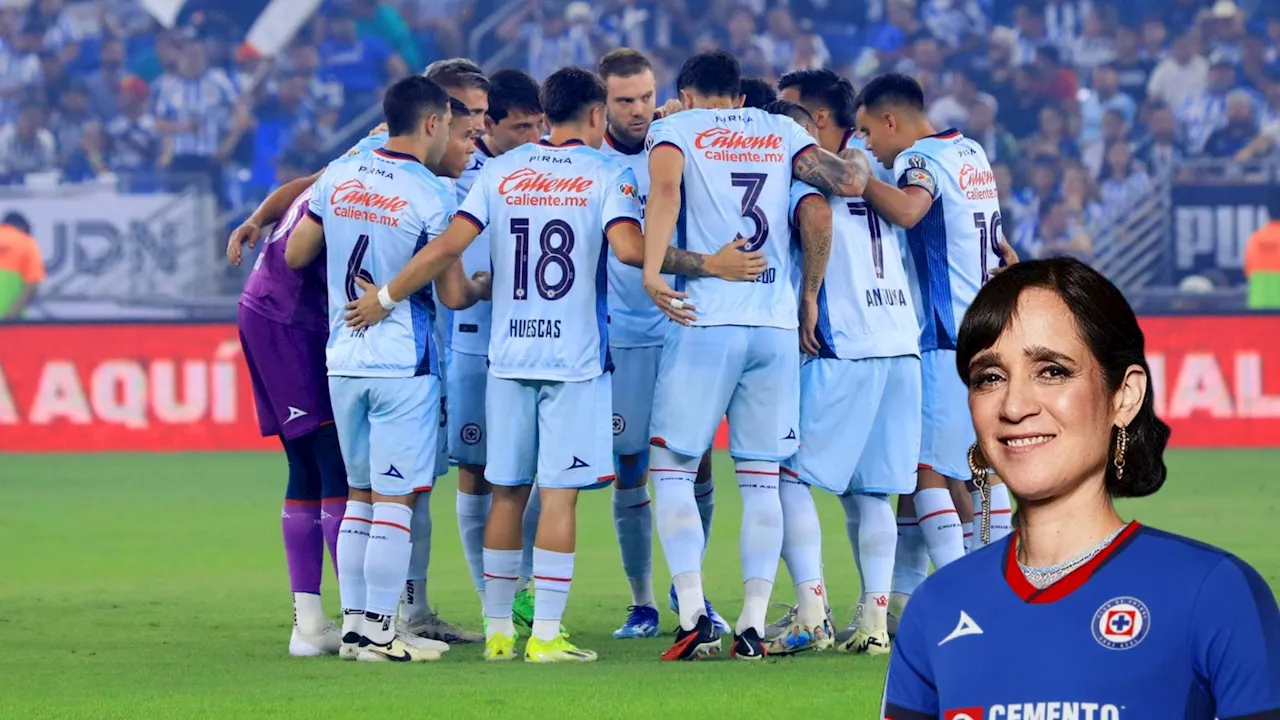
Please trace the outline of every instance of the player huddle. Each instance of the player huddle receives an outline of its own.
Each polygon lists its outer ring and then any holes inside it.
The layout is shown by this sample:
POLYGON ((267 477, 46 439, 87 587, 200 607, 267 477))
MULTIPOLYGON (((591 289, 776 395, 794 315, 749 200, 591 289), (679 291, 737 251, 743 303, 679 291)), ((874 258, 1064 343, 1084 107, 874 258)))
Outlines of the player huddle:
POLYGON ((561 624, 574 572, 577 494, 612 485, 615 527, 633 600, 617 639, 660 634, 650 560, 654 522, 672 577, 668 603, 680 621, 666 660, 693 659, 722 650, 744 660, 833 646, 848 652, 887 653, 895 618, 928 571, 1008 532, 1009 500, 1002 486, 964 488, 973 436, 964 386, 954 371, 957 325, 980 285, 1006 261, 993 176, 981 146, 955 131, 929 127, 920 86, 904 75, 883 75, 860 92, 830 71, 800 71, 779 80, 782 100, 746 108, 738 61, 722 51, 691 57, 677 78, 680 101, 657 110, 655 79, 644 55, 624 48, 602 58, 597 73, 565 67, 539 86, 519 70, 485 75, 469 60, 442 61, 388 89, 384 102, 386 126, 315 176, 280 188, 231 239, 232 262, 261 226, 278 220, 241 298, 240 326, 264 435, 280 434, 291 469, 282 522, 296 607, 291 653, 373 661, 432 661, 454 643, 484 641, 487 661, 514 659, 518 632, 527 633, 526 662, 590 661, 596 653, 573 645, 561 624), (483 609, 484 636, 466 631, 431 612, 426 591, 431 529, 430 490, 449 458, 460 468, 456 510, 466 558, 483 609), (742 613, 731 625, 707 601, 700 572, 715 503, 708 451, 726 415, 735 477, 743 499, 740 551, 745 586, 742 613), (836 633, 823 586, 820 530, 811 485, 840 496, 864 594, 847 629, 836 633), (326 538, 336 563, 343 616, 339 629, 319 609, 319 580, 326 538), (771 626, 765 619, 780 559, 795 582, 797 605, 771 626), (973 533, 974 501, 989 509, 989 523, 973 533))

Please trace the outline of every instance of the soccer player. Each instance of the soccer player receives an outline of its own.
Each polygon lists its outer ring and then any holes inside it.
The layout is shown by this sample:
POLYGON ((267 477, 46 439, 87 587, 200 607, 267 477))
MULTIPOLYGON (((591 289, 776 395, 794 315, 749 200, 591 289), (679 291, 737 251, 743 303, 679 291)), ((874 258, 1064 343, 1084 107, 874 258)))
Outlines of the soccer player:
POLYGON ((769 104, 778 100, 778 91, 768 82, 760 78, 742 78, 740 82, 741 103, 742 107, 763 109, 769 104))
MULTIPOLYGON (((416 75, 398 82, 386 91, 383 105, 389 136, 384 147, 353 153, 332 163, 315 185, 306 216, 288 240, 286 262, 296 269, 310 263, 325 247, 329 289, 329 335, 327 359, 336 424, 351 491, 338 541, 339 584, 343 610, 341 658, 365 661, 421 661, 438 659, 447 645, 398 632, 394 621, 409 562, 412 507, 417 492, 429 492, 434 480, 440 401, 438 348, 433 337, 435 298, 430 290, 420 291, 380 326, 354 331, 344 324, 344 304, 357 298, 358 291, 404 267, 414 252, 442 231, 457 205, 454 196, 424 165, 440 162, 449 140, 449 98, 436 83, 416 75)), ((476 302, 486 291, 482 283, 470 282, 456 266, 436 287, 441 302, 460 309, 476 302)))
POLYGON ((658 531, 678 597, 680 629, 665 659, 689 659, 717 652, 722 641, 705 611, 700 559, 705 542, 694 496, 693 478, 723 416, 729 415, 731 453, 745 506, 740 543, 746 594, 731 654, 748 659, 762 658, 765 615, 782 547, 782 521, 778 487, 779 462, 795 454, 799 425, 799 354, 796 347, 797 305, 790 285, 791 265, 787 237, 769 237, 787 228, 793 176, 829 193, 860 196, 870 170, 860 155, 851 161, 823 150, 794 120, 755 109, 740 109, 740 68, 729 53, 715 52, 690 57, 679 74, 677 87, 686 110, 652 124, 647 141, 651 181, 645 231, 644 285, 656 304, 682 321, 668 330, 661 358, 651 426, 650 478, 658 497, 658 531), (678 280, 674 292, 659 274, 666 250, 674 240, 692 251, 709 252, 737 239, 746 239, 745 250, 763 252, 769 266, 753 284, 728 284, 715 279, 678 280))
MULTIPOLYGON (((652 517, 647 479, 650 418, 659 360, 668 321, 644 291, 641 270, 621 262, 612 251, 609 257, 609 349, 615 365, 613 384, 613 429, 617 476, 613 498, 614 525, 632 598, 625 623, 613 633, 615 638, 656 637, 660 630, 651 577, 652 517)), ((635 173, 642 217, 649 187, 649 171, 645 140, 655 112, 656 82, 649 60, 639 51, 623 48, 607 53, 599 62, 598 73, 607 87, 609 124, 601 151, 635 173)), ((714 510, 714 485, 708 452, 699 468, 695 491, 701 523, 708 542, 714 510)), ((707 601, 706 612, 726 632, 729 626, 707 601)))
POLYGON ((321 259, 295 271, 285 263, 286 240, 303 219, 310 197, 309 189, 298 196, 268 238, 251 271, 239 302, 238 321, 241 344, 252 382, 260 429, 263 435, 280 437, 288 465, 288 479, 281 522, 294 606, 294 622, 288 650, 294 656, 337 654, 341 637, 338 627, 326 619, 321 603, 320 589, 326 543, 335 562, 339 527, 347 499, 347 475, 341 458, 325 374, 325 347, 328 336, 325 269, 321 259))
MULTIPOLYGON (((902 515, 912 507, 935 568, 941 568, 965 554, 963 530, 948 482, 961 483, 971 475, 966 454, 974 439, 964 385, 954 373, 956 330, 975 294, 1002 261, 1002 226, 994 176, 981 146, 953 129, 937 132, 926 118, 922 87, 909 76, 891 73, 872 80, 862 91, 857 112, 858 127, 867 136, 867 149, 895 176, 894 185, 874 178, 863 197, 877 215, 906 230, 909 255, 908 272, 919 321, 922 376, 922 427, 917 488, 910 505, 899 503, 902 515)), ((1007 491, 999 485, 992 488, 992 506, 998 521, 991 526, 993 539, 1009 532, 1010 504, 1007 491)), ((900 617, 901 607, 913 588, 895 587, 889 613, 900 617)))
MULTIPOLYGON (((838 638, 840 650, 881 654, 888 653, 887 611, 896 541, 895 518, 889 495, 912 493, 919 453, 921 381, 917 319, 900 248, 890 228, 861 197, 830 197, 834 231, 824 275, 810 264, 824 260, 805 254, 805 279, 801 291, 801 344, 812 357, 801 369, 801 445, 798 453, 784 464, 780 491, 784 518, 783 558, 797 584, 797 620, 769 649, 784 652, 794 646, 801 649, 821 639, 823 610, 820 581, 821 550, 816 511, 808 487, 817 486, 840 496, 863 593, 851 627, 838 638)), ((800 104, 811 114, 820 144, 834 153, 849 149, 865 153, 863 140, 854 136, 856 101, 853 85, 830 70, 808 70, 786 74, 779 80, 783 98, 800 104)))

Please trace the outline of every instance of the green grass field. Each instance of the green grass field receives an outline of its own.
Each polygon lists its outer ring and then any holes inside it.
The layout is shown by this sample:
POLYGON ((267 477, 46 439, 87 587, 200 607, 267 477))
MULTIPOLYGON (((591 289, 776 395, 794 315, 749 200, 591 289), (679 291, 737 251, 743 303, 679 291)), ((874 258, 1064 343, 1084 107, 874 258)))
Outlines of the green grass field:
MULTIPOLYGON (((566 621, 578 643, 599 651, 600 662, 583 666, 485 665, 478 647, 457 647, 438 663, 410 666, 348 664, 332 659, 291 659, 286 653, 291 611, 278 519, 284 469, 283 457, 271 454, 192 454, 188 455, 0 456, 0 604, 7 608, 0 620, 0 718, 211 718, 423 717, 617 718, 707 717, 719 712, 746 718, 876 718, 886 661, 828 653, 748 664, 719 659, 693 664, 660 663, 657 658, 670 639, 615 641, 608 635, 620 622, 629 599, 618 558, 607 492, 589 494, 580 504, 577 570, 566 621)), ((1280 452, 1200 452, 1170 453, 1171 479, 1159 496, 1123 506, 1128 516, 1228 548, 1256 566, 1274 587, 1280 577, 1280 547, 1268 529, 1279 497, 1272 483, 1280 452)), ((454 483, 447 478, 436 487, 430 595, 444 616, 478 627, 478 606, 465 570, 454 520, 454 483)), ((727 457, 719 457, 717 516, 706 567, 708 593, 728 617, 736 617, 741 598, 737 530, 740 508, 727 457)), ((857 589, 838 502, 822 496, 828 586, 841 624, 857 589)), ((668 583, 660 549, 655 547, 655 578, 662 596, 668 583)), ((780 574, 775 600, 791 600, 786 571, 780 574)), ((326 606, 336 611, 336 584, 326 576, 326 606)))

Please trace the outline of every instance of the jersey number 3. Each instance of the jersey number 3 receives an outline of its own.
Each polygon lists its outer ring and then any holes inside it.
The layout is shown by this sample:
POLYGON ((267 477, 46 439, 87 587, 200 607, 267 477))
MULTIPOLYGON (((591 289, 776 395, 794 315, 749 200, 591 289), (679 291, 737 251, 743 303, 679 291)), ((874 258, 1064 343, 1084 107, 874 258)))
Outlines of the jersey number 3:
POLYGON ((769 233, 769 225, 765 213, 759 208, 757 204, 768 176, 764 173, 750 173, 740 172, 731 174, 731 186, 743 188, 744 192, 741 204, 741 213, 743 217, 751 219, 755 224, 755 232, 749 237, 743 238, 739 233, 739 238, 745 239, 746 243, 742 250, 749 252, 758 251, 767 241, 769 233))
MULTIPOLYGON (((534 273, 538 293, 544 300, 553 301, 564 297, 572 287, 575 277, 575 270, 571 255, 575 242, 573 230, 567 222, 557 219, 549 222, 544 226, 539 236, 539 245, 541 254, 536 263, 534 273), (559 279, 553 282, 547 281, 548 269, 553 266, 559 270, 559 279)), ((515 239, 514 300, 528 300, 529 246, 531 237, 530 220, 523 218, 511 218, 510 231, 515 239)))
POLYGON ((368 250, 370 239, 368 235, 360 235, 357 239, 348 260, 348 265, 345 277, 345 290, 348 301, 353 302, 357 301, 359 288, 356 282, 357 278, 362 279, 371 284, 374 282, 370 273, 362 267, 363 261, 368 250))

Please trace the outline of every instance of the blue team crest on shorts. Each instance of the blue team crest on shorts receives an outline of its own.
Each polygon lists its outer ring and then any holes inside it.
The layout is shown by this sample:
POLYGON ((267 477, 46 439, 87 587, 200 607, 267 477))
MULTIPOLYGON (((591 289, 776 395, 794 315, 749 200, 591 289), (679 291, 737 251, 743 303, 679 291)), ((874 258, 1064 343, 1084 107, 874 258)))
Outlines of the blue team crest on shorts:
POLYGON ((1108 601, 1101 606, 1094 616, 1092 624, 1093 637, 1102 646, 1111 650, 1127 650, 1140 644, 1147 635, 1150 627, 1150 611, 1143 602, 1134 597, 1122 596, 1108 601))
POLYGON ((482 430, 477 423, 467 423, 461 429, 461 440, 467 445, 475 445, 479 443, 483 436, 482 430))
POLYGON ((615 413, 612 417, 612 429, 615 436, 622 434, 626 428, 626 420, 619 414, 615 413))

